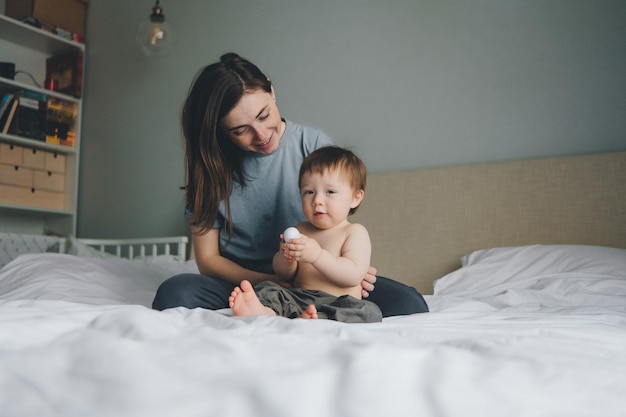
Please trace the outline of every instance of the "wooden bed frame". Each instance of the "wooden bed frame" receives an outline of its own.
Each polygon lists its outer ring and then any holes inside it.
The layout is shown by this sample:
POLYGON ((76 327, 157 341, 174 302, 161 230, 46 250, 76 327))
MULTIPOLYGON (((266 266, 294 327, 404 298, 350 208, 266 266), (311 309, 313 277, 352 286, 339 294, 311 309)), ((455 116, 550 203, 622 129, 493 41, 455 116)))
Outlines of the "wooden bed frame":
POLYGON ((365 225, 369 230, 373 246, 372 263, 380 274, 413 286, 424 294, 433 294, 433 281, 460 267, 460 257, 478 249, 535 244, 584 244, 626 248, 626 152, 564 157, 396 172, 369 174, 365 200, 351 220, 365 225))

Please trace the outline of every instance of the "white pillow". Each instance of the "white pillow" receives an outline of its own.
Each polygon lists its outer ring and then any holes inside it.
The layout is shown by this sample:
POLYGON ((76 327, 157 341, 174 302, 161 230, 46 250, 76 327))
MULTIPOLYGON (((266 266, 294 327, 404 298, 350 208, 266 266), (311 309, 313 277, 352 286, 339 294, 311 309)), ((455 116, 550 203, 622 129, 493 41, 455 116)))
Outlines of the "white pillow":
POLYGON ((71 255, 88 258, 93 258, 106 259, 117 258, 115 255, 100 251, 92 247, 81 242, 73 236, 67 237, 67 242, 66 253, 71 255))
POLYGON ((194 261, 182 263, 164 263, 158 264, 112 257, 107 259, 60 254, 45 253, 21 255, 0 270, 0 299, 16 300, 21 299, 33 299, 62 300, 90 304, 137 304, 149 307, 160 283, 169 277, 179 273, 199 273, 194 261))
POLYGON ((576 245, 532 245, 517 247, 507 247, 479 250, 463 257, 461 268, 436 281, 434 287, 434 295, 450 295, 466 297, 493 297, 512 290, 543 291, 544 295, 549 291, 551 297, 569 296, 574 292, 587 292, 614 297, 626 294, 626 250, 608 247, 576 245))
POLYGON ((35 253, 58 252, 60 244, 64 238, 56 236, 33 235, 29 234, 13 233, 3 233, 0 233, 0 268, 7 264, 20 255, 26 253, 35 253))

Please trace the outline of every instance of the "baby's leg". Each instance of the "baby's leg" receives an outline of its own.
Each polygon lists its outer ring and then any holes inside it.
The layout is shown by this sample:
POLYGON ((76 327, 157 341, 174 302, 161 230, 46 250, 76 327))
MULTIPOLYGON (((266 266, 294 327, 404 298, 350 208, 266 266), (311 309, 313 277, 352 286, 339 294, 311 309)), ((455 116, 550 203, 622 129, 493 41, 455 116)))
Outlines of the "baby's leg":
POLYGON ((229 300, 229 305, 235 316, 257 316, 262 315, 275 316, 276 314, 272 309, 261 304, 250 282, 244 279, 240 284, 240 286, 235 288, 231 293, 229 300))
POLYGON ((317 309, 316 309, 315 305, 311 304, 303 311, 303 313, 297 318, 311 319, 318 319, 317 309))

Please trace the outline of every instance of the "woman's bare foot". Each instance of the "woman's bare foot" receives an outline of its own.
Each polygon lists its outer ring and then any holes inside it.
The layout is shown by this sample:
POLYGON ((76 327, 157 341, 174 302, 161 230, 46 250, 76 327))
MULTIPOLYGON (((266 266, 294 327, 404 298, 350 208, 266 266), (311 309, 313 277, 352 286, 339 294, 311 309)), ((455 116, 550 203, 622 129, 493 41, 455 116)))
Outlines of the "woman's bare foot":
POLYGON ((313 304, 310 304, 305 310, 299 317, 299 318, 308 319, 318 319, 318 316, 316 308, 313 304))
POLYGON ((240 284, 240 285, 233 290, 229 298, 229 306, 232 310, 235 316, 255 316, 264 315, 275 316, 276 314, 274 310, 261 304, 250 282, 244 279, 240 284))

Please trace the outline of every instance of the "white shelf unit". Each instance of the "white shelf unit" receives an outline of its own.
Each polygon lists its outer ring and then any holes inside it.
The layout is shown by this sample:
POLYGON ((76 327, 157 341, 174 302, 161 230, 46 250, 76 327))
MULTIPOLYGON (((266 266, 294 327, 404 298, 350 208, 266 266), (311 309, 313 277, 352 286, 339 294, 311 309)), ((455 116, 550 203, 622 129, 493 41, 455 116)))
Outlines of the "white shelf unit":
MULTIPOLYGON (((0 231, 17 233, 52 234, 64 236, 75 235, 76 225, 81 133, 82 98, 77 98, 69 95, 47 90, 36 85, 29 77, 22 73, 18 73, 14 80, 0 77, 0 93, 22 89, 45 94, 49 97, 55 97, 77 104, 77 115, 74 127, 75 135, 73 146, 57 145, 12 134, 0 134, 0 146, 6 151, 7 147, 28 151, 39 152, 47 157, 51 155, 62 156, 65 160, 65 170, 61 174, 64 180, 62 201, 55 207, 36 204, 25 204, 7 200, 9 192, 0 190, 0 231)), ((31 75, 42 87, 46 76, 46 61, 49 57, 73 51, 81 51, 84 60, 85 45, 62 38, 56 35, 20 22, 4 15, 0 15, 0 61, 16 63, 16 71, 24 71, 31 75)), ((0 187, 9 181, 0 179, 0 187)))

